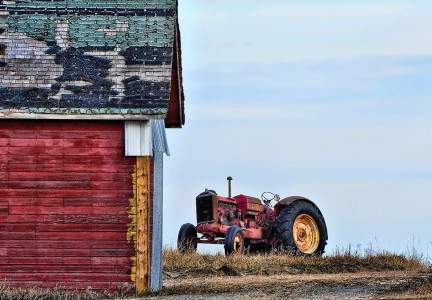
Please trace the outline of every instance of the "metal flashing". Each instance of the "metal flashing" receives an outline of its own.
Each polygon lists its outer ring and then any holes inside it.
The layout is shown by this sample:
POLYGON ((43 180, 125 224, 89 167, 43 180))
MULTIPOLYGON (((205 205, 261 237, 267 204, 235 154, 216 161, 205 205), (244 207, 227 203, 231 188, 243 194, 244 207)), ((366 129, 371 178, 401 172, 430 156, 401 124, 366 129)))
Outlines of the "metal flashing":
POLYGON ((153 156, 157 152, 164 153, 169 156, 170 155, 165 130, 164 121, 154 119, 146 121, 125 121, 125 156, 153 156))

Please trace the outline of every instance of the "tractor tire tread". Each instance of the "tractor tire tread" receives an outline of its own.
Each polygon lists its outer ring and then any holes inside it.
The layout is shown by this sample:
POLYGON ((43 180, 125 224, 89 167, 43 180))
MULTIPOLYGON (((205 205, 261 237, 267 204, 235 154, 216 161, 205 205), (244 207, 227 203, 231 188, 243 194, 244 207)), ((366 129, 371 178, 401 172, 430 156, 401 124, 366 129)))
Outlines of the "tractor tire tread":
POLYGON ((234 225, 230 227, 229 227, 226 233, 225 240, 224 248, 226 256, 235 254, 234 251, 234 243, 235 237, 239 231, 241 234, 243 240, 242 245, 242 249, 240 250, 240 254, 244 254, 245 248, 245 241, 243 231, 240 226, 234 225))
POLYGON ((192 243, 188 242, 188 237, 189 239, 192 235, 195 239, 197 237, 197 233, 196 228, 193 224, 187 223, 186 223, 181 226, 178 234, 177 245, 178 250, 183 253, 194 252, 196 251, 197 247, 197 243, 192 243))
POLYGON ((292 203, 282 209, 276 219, 275 228, 275 236, 284 249, 291 251, 295 254, 306 255, 298 250, 293 239, 293 231, 292 227, 294 221, 299 214, 304 213, 311 215, 317 224, 320 232, 320 240, 318 248, 313 255, 320 255, 324 253, 324 249, 327 244, 328 235, 325 221, 318 208, 311 203, 299 200, 292 203))

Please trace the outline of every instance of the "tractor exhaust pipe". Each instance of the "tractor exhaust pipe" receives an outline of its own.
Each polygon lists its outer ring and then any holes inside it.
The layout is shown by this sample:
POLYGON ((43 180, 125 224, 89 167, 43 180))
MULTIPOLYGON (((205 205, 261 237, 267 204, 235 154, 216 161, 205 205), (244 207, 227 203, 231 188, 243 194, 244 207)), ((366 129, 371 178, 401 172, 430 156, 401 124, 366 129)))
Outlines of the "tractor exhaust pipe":
POLYGON ((230 175, 228 178, 227 176, 228 184, 228 197, 231 198, 231 182, 233 179, 230 175))

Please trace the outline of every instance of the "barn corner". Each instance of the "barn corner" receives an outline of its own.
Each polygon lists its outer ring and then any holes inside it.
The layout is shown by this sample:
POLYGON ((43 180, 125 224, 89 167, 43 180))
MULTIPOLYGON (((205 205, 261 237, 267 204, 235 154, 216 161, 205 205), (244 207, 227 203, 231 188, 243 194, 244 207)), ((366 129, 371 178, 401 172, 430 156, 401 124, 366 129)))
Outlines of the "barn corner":
POLYGON ((131 284, 139 296, 147 291, 159 291, 162 287, 162 214, 163 192, 163 156, 169 154, 165 132, 165 128, 181 128, 184 124, 184 95, 182 87, 180 36, 176 0, 148 1, 129 0, 125 1, 109 0, 97 5, 88 0, 62 0, 51 2, 38 0, 34 1, 7 1, 0 8, 0 202, 0 276, 12 287, 52 287, 61 286, 72 289, 116 290, 131 284))

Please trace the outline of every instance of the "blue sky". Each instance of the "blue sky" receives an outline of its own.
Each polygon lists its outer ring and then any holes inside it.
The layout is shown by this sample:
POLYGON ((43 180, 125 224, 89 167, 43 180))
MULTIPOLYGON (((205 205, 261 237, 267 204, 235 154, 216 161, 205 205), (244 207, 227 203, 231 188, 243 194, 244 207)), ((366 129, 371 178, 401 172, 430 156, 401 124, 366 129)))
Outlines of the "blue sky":
POLYGON ((233 176, 233 192, 259 197, 263 191, 272 191, 282 196, 303 195, 313 200, 322 209, 329 231, 327 253, 346 246, 380 249, 404 253, 413 247, 426 256, 432 256, 432 184, 432 142, 430 135, 432 124, 432 17, 432 2, 419 0, 393 1, 236 1, 180 0, 179 15, 182 38, 184 88, 186 97, 186 126, 180 130, 168 130, 171 157, 165 158, 164 243, 174 246, 179 228, 185 222, 195 223, 195 196, 206 188, 212 188, 222 195, 226 194, 226 176, 233 176))

